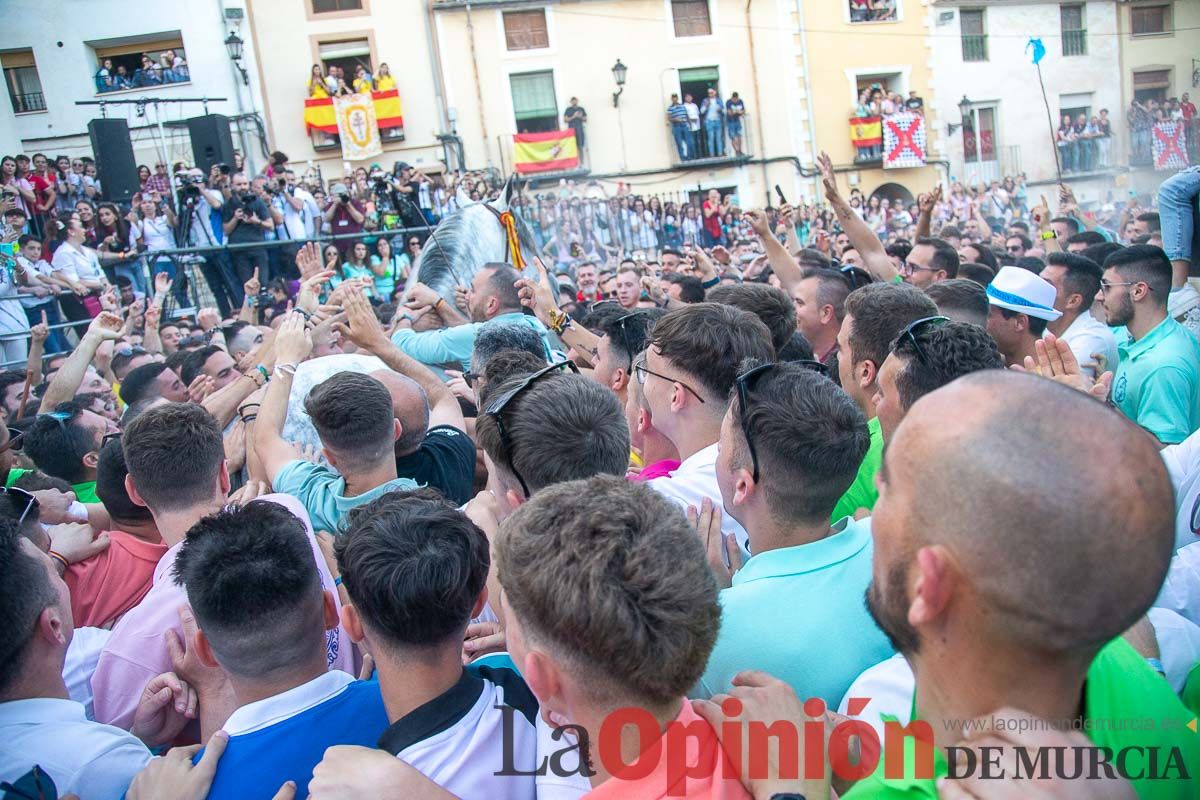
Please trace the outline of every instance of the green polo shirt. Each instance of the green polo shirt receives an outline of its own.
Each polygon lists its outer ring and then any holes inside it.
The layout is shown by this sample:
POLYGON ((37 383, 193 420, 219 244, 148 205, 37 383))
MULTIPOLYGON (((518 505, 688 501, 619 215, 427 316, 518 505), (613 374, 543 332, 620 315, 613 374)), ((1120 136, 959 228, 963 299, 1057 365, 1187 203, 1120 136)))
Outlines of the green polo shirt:
POLYGON ((872 417, 867 424, 870 437, 869 448, 861 463, 854 481, 836 505, 831 518, 831 523, 844 517, 853 516, 859 508, 865 508, 870 512, 879 495, 875 485, 875 476, 881 466, 884 444, 880 423, 878 417, 872 417))
MULTIPOLYGON (((78 501, 84 503, 99 503, 100 501, 95 491, 96 483, 94 480, 71 485, 78 501)), ((20 468, 11 468, 7 476, 5 482, 5 487, 11 487, 23 476, 33 471, 28 469, 20 468)))
POLYGON ((873 544, 870 520, 856 521, 848 517, 840 520, 829 536, 814 542, 755 553, 732 578, 732 586, 720 592, 721 615, 720 633, 696 692, 703 697, 730 691, 732 676, 745 669, 763 670, 791 685, 802 698, 819 697, 835 709, 855 678, 867 668, 890 657, 895 651, 868 613, 863 597, 872 577, 873 544), (837 647, 825 646, 835 640, 837 647))
MULTIPOLYGON (((1126 763, 1132 785, 1140 800, 1191 800, 1196 797, 1196 781, 1200 780, 1200 736, 1186 726, 1196 718, 1180 701, 1171 688, 1124 639, 1118 637, 1100 651, 1089 668, 1084 689, 1084 733, 1096 746, 1108 748, 1114 753, 1126 748, 1141 748, 1129 752, 1126 763), (1148 748, 1156 748, 1157 776, 1150 776, 1148 748), (1169 771, 1167 765, 1182 765, 1169 771)), ((885 760, 881 758, 875 771, 843 795, 844 800, 865 800, 869 798, 937 798, 936 778, 948 775, 947 763, 940 748, 934 751, 934 777, 916 778, 913 737, 905 737, 903 778, 884 778, 885 760)))
POLYGON ((1124 327, 1115 330, 1120 361, 1115 372, 1112 387, 1112 401, 1130 418, 1168 445, 1181 442, 1200 427, 1200 344, 1181 324, 1168 317, 1139 340, 1133 341, 1124 327))

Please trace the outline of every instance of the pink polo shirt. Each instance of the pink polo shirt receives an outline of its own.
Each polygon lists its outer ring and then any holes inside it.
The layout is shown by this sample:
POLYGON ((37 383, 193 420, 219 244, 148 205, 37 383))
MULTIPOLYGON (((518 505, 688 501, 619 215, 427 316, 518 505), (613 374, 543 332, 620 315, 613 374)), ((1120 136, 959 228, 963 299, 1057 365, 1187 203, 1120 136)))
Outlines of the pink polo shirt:
MULTIPOLYGON (((140 696, 149 679, 173 669, 164 638, 165 631, 173 629, 183 638, 177 610, 188 603, 185 590, 174 582, 173 567, 179 548, 178 544, 165 551, 155 570, 151 588, 141 602, 127 612, 115 626, 99 658, 92 680, 95 721, 129 730, 140 696)), ((331 592, 340 610, 337 590, 311 528, 309 517, 303 506, 293 497, 281 494, 270 494, 257 499, 279 503, 304 523, 324 589, 331 592)), ((326 632, 328 668, 355 674, 350 638, 339 623, 339 627, 326 632)))

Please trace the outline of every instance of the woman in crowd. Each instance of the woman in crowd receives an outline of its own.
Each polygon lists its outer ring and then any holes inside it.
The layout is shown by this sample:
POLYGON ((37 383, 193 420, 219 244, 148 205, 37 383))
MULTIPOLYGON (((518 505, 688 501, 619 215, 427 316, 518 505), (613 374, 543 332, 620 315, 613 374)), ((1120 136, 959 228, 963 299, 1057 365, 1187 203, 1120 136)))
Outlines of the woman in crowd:
POLYGON ((94 249, 97 245, 96 226, 96 209, 89 200, 81 200, 68 209, 60 213, 67 213, 79 219, 85 230, 85 245, 94 249))
POLYGON ((391 75, 389 67, 387 63, 380 63, 378 73, 375 77, 375 90, 380 92, 392 90, 396 88, 395 78, 391 75))
POLYGON ((59 246, 65 241, 68 222, 77 216, 73 212, 65 212, 46 222, 43 238, 43 257, 48 260, 52 259, 59 246))
POLYGON ((29 217, 33 205, 36 201, 36 195, 30 182, 18 174, 18 164, 13 156, 4 156, 0 161, 0 185, 13 188, 16 192, 15 197, 17 205, 29 217))
POLYGON ((163 83, 162 67, 147 54, 143 54, 141 58, 141 68, 135 75, 135 81, 142 85, 155 85, 163 83))
POLYGON ((320 99, 330 98, 330 94, 322 66, 319 64, 314 64, 310 72, 310 78, 308 82, 308 94, 309 98, 320 99))
MULTIPOLYGON (((173 211, 156 192, 143 196, 135 211, 131 211, 127 218, 130 224, 129 236, 131 244, 135 244, 140 251, 148 254, 146 266, 152 275, 166 271, 171 279, 175 278, 175 264, 169 257, 155 257, 154 253, 175 248, 174 231, 177 221, 173 211)), ((145 270, 139 268, 130 276, 136 292, 147 293, 145 270)), ((177 288, 182 289, 182 282, 177 288)))
POLYGON ((676 250, 682 246, 682 235, 680 227, 680 218, 677 206, 674 202, 669 202, 665 205, 663 217, 663 230, 664 246, 676 250))
POLYGON ((96 223, 93 230, 94 248, 106 272, 112 272, 110 279, 115 281, 116 275, 123 275, 129 278, 134 287, 140 285, 134 274, 141 271, 140 266, 135 260, 137 253, 131 242, 127 221, 122 217, 118 208, 114 203, 101 203, 96 212, 96 223))
POLYGON ((664 209, 661 200, 656 196, 652 196, 647 203, 648 212, 652 217, 656 238, 655 248, 659 251, 665 246, 665 232, 663 228, 664 218, 664 209))
POLYGON ((371 258, 370 266, 373 277, 376 296, 386 303, 390 300, 398 284, 403 285, 408 275, 408 265, 406 256, 402 253, 394 253, 390 239, 381 236, 375 243, 375 253, 371 258))
POLYGON ((353 81, 353 89, 355 93, 370 93, 373 89, 373 82, 370 74, 363 65, 359 64, 355 70, 355 77, 353 81))
POLYGON ((370 285, 365 289, 370 296, 376 296, 374 285, 375 274, 371 268, 367 243, 360 240, 355 242, 348 252, 347 260, 341 266, 339 274, 335 274, 330 283, 330 287, 335 287, 343 281, 361 278, 369 279, 370 285))
POLYGON ((73 210, 77 201, 82 195, 82 176, 72 170, 72 161, 67 155, 58 155, 55 160, 54 172, 56 196, 55 211, 60 212, 73 210))
POLYGON ((137 169, 139 180, 139 190, 143 193, 147 192, 146 183, 152 175, 151 171, 149 167, 145 165, 139 165, 137 169))

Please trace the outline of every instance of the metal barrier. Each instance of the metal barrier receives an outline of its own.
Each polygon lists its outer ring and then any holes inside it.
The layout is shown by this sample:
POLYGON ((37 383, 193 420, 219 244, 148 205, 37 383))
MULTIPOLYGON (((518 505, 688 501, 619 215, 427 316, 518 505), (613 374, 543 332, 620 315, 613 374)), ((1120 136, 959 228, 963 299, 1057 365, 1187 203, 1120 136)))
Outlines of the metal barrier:
MULTIPOLYGON (((238 281, 228 257, 231 253, 256 250, 281 251, 283 256, 294 259, 295 250, 312 241, 322 247, 332 242, 355 240, 374 240, 384 236, 392 240, 393 252, 400 253, 405 251, 402 243, 398 246, 395 240, 416 234, 423 237, 433 230, 433 226, 418 226, 314 237, 310 239, 287 239, 235 244, 175 248, 141 254, 136 263, 122 262, 122 266, 139 270, 148 295, 153 295, 153 263, 165 260, 170 261, 177 277, 175 285, 164 306, 163 320, 190 317, 201 308, 219 306, 216 295, 209 283, 209 279, 226 280, 225 291, 231 291, 240 306, 243 289, 242 282, 238 281), (177 279, 181 274, 187 277, 185 282, 177 279), (179 291, 181 283, 185 289, 179 291)), ((85 330, 91 319, 60 322, 49 326, 52 331, 85 330)), ((29 332, 0 334, 0 342, 29 339, 29 332)), ((27 359, 0 362, 0 369, 25 366, 27 359)), ((30 295, 11 294, 0 296, 1 301, 30 295)), ((269 278, 262 277, 261 285, 265 288, 269 278)), ((58 354, 47 354, 44 359, 58 354)), ((128 274, 126 270, 116 274, 128 274)))

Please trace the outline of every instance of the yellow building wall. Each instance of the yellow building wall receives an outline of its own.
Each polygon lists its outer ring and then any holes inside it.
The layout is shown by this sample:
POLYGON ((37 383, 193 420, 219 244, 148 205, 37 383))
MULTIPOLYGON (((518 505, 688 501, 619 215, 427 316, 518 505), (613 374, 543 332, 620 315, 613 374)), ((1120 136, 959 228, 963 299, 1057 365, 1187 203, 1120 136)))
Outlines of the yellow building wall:
MULTIPOLYGON (((1200 0, 1175 0, 1172 4, 1172 31, 1165 34, 1132 36, 1131 12, 1136 5, 1123 4, 1119 6, 1121 39, 1122 89, 1126 108, 1134 95, 1133 75, 1136 71, 1169 69, 1171 73, 1167 97, 1179 97, 1186 91, 1194 104, 1200 96, 1200 90, 1193 86, 1193 59, 1200 60, 1200 0)), ((1114 115, 1124 127, 1123 110, 1114 115)), ((1142 5, 1162 5, 1159 3, 1142 3, 1142 5)))
POLYGON ((325 180, 341 176, 343 160, 340 149, 314 150, 302 121, 311 65, 318 63, 319 44, 341 40, 368 39, 373 69, 386 62, 396 80, 404 119, 405 141, 384 144, 384 154, 376 159, 389 171, 395 161, 404 160, 420 167, 432 166, 441 158, 442 150, 436 138, 440 123, 426 29, 426 6, 424 0, 363 0, 363 10, 313 14, 311 0, 246 0, 248 27, 257 51, 264 105, 263 114, 271 147, 288 154, 295 169, 303 171, 306 160, 319 165, 325 180))
MULTIPOLYGON (((854 165, 855 149, 850 140, 849 123, 857 99, 856 76, 881 74, 898 75, 903 96, 913 89, 925 100, 927 148, 927 159, 937 159, 939 140, 944 131, 932 112, 933 100, 927 22, 927 4, 921 0, 899 0, 899 20, 895 22, 849 23, 846 0, 802 0, 804 36, 796 51, 796 69, 802 75, 805 64, 800 49, 807 44, 808 78, 812 93, 817 148, 829 153, 844 192, 855 186, 868 196, 884 183, 900 183, 915 195, 933 188, 941 178, 939 169, 932 165, 916 169, 861 168, 854 165)), ((796 26, 800 30, 799 14, 795 14, 796 26)))
MULTIPOLYGON (((489 164, 510 172, 512 168, 511 136, 516 130, 509 75, 552 69, 559 116, 575 95, 588 113, 586 133, 590 170, 595 175, 660 170, 675 164, 676 156, 665 114, 671 93, 679 92, 678 69, 717 66, 722 99, 737 91, 747 106, 748 151, 754 158, 795 156, 799 140, 789 120, 799 99, 791 72, 788 1, 753 0, 750 17, 758 84, 756 92, 744 0, 713 0, 711 6, 712 36, 675 37, 669 2, 659 0, 548 4, 546 8, 549 48, 523 51, 507 51, 501 8, 472 7, 469 17, 463 7, 437 10, 437 27, 446 78, 448 103, 456 112, 458 133, 463 137, 469 165, 489 164), (627 80, 618 108, 613 108, 614 81, 611 68, 618 59, 627 67, 627 80)), ((792 163, 731 166, 629 177, 628 181, 640 193, 737 185, 742 206, 762 206, 776 182, 793 197, 799 196, 800 180, 792 163)), ((615 189, 616 178, 600 180, 607 189, 615 189)))

